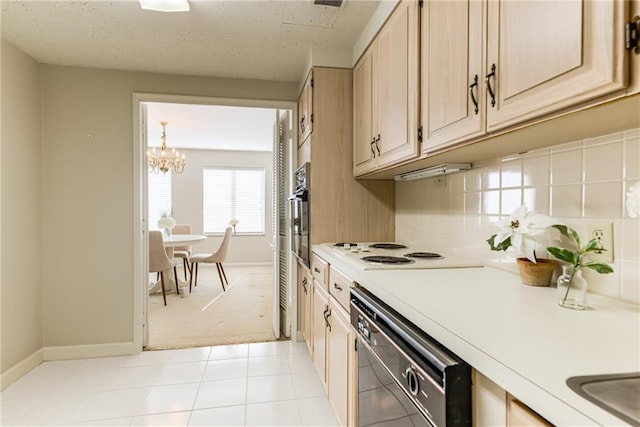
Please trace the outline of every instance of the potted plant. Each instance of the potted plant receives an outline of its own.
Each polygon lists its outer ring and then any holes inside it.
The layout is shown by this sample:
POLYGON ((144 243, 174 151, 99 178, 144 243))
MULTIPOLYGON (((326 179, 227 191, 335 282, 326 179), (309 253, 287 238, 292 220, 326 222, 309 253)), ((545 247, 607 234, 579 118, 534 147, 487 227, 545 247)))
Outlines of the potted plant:
POLYGON ((497 234, 492 235, 487 241, 491 249, 497 251, 504 251, 511 250, 517 254, 517 262, 523 284, 534 286, 549 286, 556 264, 553 260, 537 257, 536 249, 540 250, 545 248, 549 240, 557 231, 551 227, 554 223, 553 219, 545 215, 527 210, 526 205, 522 205, 513 212, 508 218, 501 220, 495 224, 501 229, 497 234))
POLYGON ((609 264, 598 262, 588 260, 591 252, 598 251, 607 250, 600 247, 596 239, 591 239, 583 247, 580 237, 576 231, 563 225, 554 225, 553 227, 559 231, 565 239, 567 248, 563 247, 548 247, 547 250, 552 256, 568 264, 563 266, 563 274, 559 277, 557 282, 558 290, 558 304, 563 307, 580 310, 586 309, 587 289, 587 282, 582 276, 582 268, 588 268, 602 274, 612 273, 613 269, 609 264))

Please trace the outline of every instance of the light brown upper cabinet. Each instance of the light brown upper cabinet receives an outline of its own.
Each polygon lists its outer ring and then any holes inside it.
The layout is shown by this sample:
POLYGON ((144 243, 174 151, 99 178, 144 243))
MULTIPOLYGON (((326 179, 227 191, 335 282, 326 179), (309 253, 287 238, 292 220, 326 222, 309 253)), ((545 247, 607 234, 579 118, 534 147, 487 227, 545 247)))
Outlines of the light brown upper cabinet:
POLYGON ((358 176, 417 157, 419 153, 418 132, 418 77, 419 57, 418 38, 419 22, 418 4, 416 0, 401 0, 380 31, 354 68, 354 175, 358 176))
POLYGON ((628 83, 628 54, 624 46, 624 28, 628 2, 609 0, 524 1, 491 0, 487 1, 425 1, 422 12, 421 30, 422 90, 422 122, 424 129, 423 153, 429 154, 463 141, 574 107, 588 101, 623 92, 628 83))
POLYGON ((305 82, 298 101, 298 134, 299 138, 297 143, 301 146, 313 130, 313 72, 311 70, 305 82))

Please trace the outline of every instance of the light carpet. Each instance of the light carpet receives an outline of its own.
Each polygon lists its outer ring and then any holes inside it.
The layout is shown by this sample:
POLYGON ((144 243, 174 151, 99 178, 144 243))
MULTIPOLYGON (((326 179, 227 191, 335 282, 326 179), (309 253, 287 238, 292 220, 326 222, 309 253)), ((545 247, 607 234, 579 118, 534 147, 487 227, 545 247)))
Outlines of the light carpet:
MULTIPOLYGON (((167 306, 163 305, 162 293, 156 293, 149 296, 148 308, 149 318, 149 342, 146 350, 182 348, 230 344, 273 341, 275 337, 272 330, 272 307, 273 295, 272 272, 270 266, 241 267, 225 266, 225 270, 229 283, 225 293, 222 290, 215 265, 200 264, 198 275, 198 286, 192 288, 192 292, 183 296, 167 293, 167 306)), ((178 271, 179 277, 183 271, 178 271)))

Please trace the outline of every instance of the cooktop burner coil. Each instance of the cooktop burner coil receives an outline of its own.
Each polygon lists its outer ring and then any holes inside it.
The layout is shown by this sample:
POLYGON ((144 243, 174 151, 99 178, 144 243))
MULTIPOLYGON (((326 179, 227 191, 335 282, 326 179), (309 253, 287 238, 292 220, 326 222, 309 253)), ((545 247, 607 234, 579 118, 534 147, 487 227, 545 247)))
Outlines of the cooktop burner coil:
POLYGON ((342 248, 346 246, 344 245, 348 245, 350 247, 356 247, 357 245, 357 243, 347 242, 339 242, 334 244, 335 247, 339 247, 342 248))
POLYGON ((382 249, 405 249, 408 247, 406 246, 401 244, 391 243, 377 243, 370 245, 371 248, 382 249))
POLYGON ((383 264, 407 264, 415 262, 407 258, 402 257, 386 256, 366 256, 361 258, 363 261, 372 263, 383 264))
POLYGON ((437 253, 429 252, 414 252, 406 254, 404 256, 409 258, 430 259, 441 259, 444 257, 443 256, 437 253))

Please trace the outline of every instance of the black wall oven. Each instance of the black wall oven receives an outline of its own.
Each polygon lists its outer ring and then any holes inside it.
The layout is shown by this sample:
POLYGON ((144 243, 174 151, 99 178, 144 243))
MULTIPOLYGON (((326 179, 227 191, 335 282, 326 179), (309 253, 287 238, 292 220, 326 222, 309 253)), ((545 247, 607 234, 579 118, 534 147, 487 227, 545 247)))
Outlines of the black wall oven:
POLYGON ((357 334, 358 370, 358 426, 415 426, 442 427, 471 426, 471 367, 388 306, 364 288, 351 288, 351 323, 357 334))
POLYGON ((296 187, 294 192, 289 199, 291 203, 291 226, 292 252, 298 258, 308 267, 310 267, 310 254, 311 250, 310 231, 310 207, 309 202, 310 196, 309 192, 310 174, 310 163, 306 163, 295 171, 295 181, 296 187))

